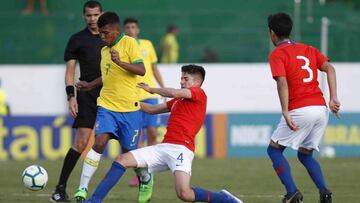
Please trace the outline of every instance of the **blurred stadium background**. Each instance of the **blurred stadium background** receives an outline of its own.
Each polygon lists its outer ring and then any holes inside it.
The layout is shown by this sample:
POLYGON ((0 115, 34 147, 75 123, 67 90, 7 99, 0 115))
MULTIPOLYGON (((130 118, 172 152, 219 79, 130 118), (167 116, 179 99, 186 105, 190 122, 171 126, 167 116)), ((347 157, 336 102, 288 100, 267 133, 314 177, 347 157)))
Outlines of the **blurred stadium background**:
MULTIPOLYGON (((175 24, 179 27, 180 64, 159 64, 160 70, 167 86, 178 87, 179 66, 184 63, 201 63, 207 68, 207 78, 204 85, 209 97, 208 113, 206 121, 197 138, 197 159, 194 164, 194 183, 215 189, 228 188, 247 202, 279 202, 283 191, 271 168, 271 163, 266 158, 266 147, 270 136, 280 117, 280 109, 275 84, 272 80, 266 57, 273 47, 269 40, 266 19, 271 12, 286 11, 294 18, 293 40, 311 44, 329 56, 335 65, 338 75, 339 98, 342 103, 341 120, 331 116, 322 147, 324 153, 318 154, 330 186, 334 193, 334 202, 340 203, 359 202, 360 177, 358 173, 360 169, 360 93, 360 0, 274 0, 270 1, 254 0, 184 0, 180 1, 170 0, 101 0, 104 11, 116 11, 122 19, 130 16, 140 19, 141 37, 151 39, 157 49, 168 24, 175 24), (217 63, 202 63, 203 52, 206 47, 217 53, 217 63)), ((70 146, 74 133, 71 129, 72 118, 68 117, 64 86, 64 71, 63 53, 69 36, 84 27, 81 10, 84 0, 51 0, 47 1, 49 13, 46 17, 40 14, 36 0, 34 13, 28 17, 20 14, 25 5, 25 0, 2 1, 0 9, 0 25, 2 29, 0 36, 0 77, 3 89, 7 92, 12 115, 0 117, 0 202, 46 202, 58 178, 63 157, 70 146), (26 166, 35 163, 43 165, 49 172, 49 186, 43 191, 36 193, 22 189, 20 178, 22 171, 26 166)), ((164 202, 175 201, 170 174, 158 175, 153 202, 164 202)), ((304 169, 292 159, 295 177, 303 191, 307 202, 317 202, 317 194, 304 169)), ((109 198, 109 202, 135 202, 136 191, 126 187, 124 180, 109 198)), ((76 188, 82 164, 79 163, 71 177, 68 192, 72 195, 76 188)), ((107 159, 100 168, 93 183, 92 188, 104 174, 111 161, 107 159)), ((112 158, 120 151, 116 142, 111 144, 105 156, 112 158)), ((162 134, 165 130, 167 114, 162 117, 163 126, 160 130, 162 134)), ((321 76, 320 81, 327 96, 327 89, 321 76)), ((294 152, 288 151, 288 156, 295 156, 294 152)))

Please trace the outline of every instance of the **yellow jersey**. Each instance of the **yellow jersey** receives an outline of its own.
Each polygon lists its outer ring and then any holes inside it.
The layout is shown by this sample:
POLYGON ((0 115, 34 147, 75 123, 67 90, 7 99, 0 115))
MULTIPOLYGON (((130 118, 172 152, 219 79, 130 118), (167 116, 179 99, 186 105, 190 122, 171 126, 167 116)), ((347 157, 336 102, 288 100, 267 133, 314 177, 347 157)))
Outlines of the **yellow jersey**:
POLYGON ((161 41, 162 56, 161 57, 161 63, 177 63, 178 59, 179 51, 178 41, 177 43, 176 35, 172 33, 167 33, 161 41))
POLYGON ((122 32, 112 47, 107 46, 103 47, 101 51, 101 62, 100 64, 101 68, 102 80, 103 86, 97 101, 97 105, 102 107, 108 110, 118 112, 130 112, 135 111, 140 109, 139 98, 139 88, 136 87, 138 80, 138 75, 131 73, 114 63, 111 59, 110 48, 114 49, 119 52, 119 57, 121 61, 132 64, 138 63, 142 63, 143 60, 140 54, 139 46, 134 38, 127 36, 122 32))
MULTIPOLYGON (((153 45, 150 40, 141 39, 136 40, 138 41, 139 46, 141 55, 144 61, 144 64, 146 71, 145 75, 141 77, 140 75, 139 80, 139 81, 147 84, 151 87, 155 87, 156 84, 152 67, 152 65, 157 63, 157 56, 153 45)), ((142 89, 140 91, 139 99, 140 101, 145 99, 152 98, 156 98, 160 97, 156 94, 152 94, 142 89)))

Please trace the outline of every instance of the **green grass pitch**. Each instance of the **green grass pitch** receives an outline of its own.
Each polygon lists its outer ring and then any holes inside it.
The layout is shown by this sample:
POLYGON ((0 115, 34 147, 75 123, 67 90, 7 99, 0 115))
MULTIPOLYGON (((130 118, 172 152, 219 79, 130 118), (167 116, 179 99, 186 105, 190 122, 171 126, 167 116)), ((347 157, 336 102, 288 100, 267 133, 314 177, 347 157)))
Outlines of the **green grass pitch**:
MULTIPOLYGON (((192 180, 192 185, 196 186, 200 186, 214 191, 218 191, 223 188, 227 189, 247 203, 280 203, 284 190, 273 169, 269 160, 264 158, 255 158, 253 159, 195 159, 193 163, 192 180)), ((57 182, 62 163, 62 161, 2 161, 0 168, 0 202, 48 202, 49 197, 54 187, 57 182), (32 164, 38 164, 43 166, 47 171, 49 175, 49 181, 47 186, 44 190, 36 192, 30 191, 22 186, 21 175, 25 167, 32 164)), ((360 158, 338 158, 334 159, 321 159, 320 161, 328 184, 334 193, 333 198, 333 203, 343 203, 360 202, 360 158)), ((162 172, 155 175, 155 181, 153 197, 151 202, 156 203, 172 203, 181 202, 176 196, 174 189, 174 179, 170 172, 162 172)), ((297 184, 304 196, 304 202, 309 203, 314 203, 318 202, 318 193, 306 171, 299 162, 294 159, 290 159, 290 164, 292 167, 292 173, 297 184)), ((134 174, 133 170, 128 170, 120 182, 113 189, 106 198, 105 202, 112 203, 135 203, 137 198, 137 188, 128 188, 127 183, 134 174)), ((112 162, 109 160, 102 160, 90 186, 90 195, 94 190, 96 185, 104 175, 112 162)), ((79 162, 69 180, 67 192, 72 197, 78 185, 82 164, 79 162)))

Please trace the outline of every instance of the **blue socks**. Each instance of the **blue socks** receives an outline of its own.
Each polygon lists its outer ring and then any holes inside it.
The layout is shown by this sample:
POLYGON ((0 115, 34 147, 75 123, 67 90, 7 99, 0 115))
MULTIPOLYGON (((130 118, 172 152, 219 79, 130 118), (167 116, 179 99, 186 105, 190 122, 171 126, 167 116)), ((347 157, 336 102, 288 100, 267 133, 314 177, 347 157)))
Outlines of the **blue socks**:
POLYGON ((226 196, 221 193, 216 192, 212 192, 198 187, 194 187, 192 188, 195 194, 195 202, 205 202, 216 203, 220 203, 225 202, 226 198, 226 196))
POLYGON ((283 154, 283 152, 285 148, 276 148, 270 145, 269 144, 267 151, 268 154, 273 163, 273 167, 275 170, 282 183, 285 187, 287 192, 287 195, 291 195, 295 193, 297 190, 297 188, 295 184, 291 175, 291 170, 289 165, 286 159, 283 154))
POLYGON ((122 176, 126 170, 126 168, 117 162, 113 162, 112 166, 103 179, 97 187, 91 199, 90 198, 91 202, 100 202, 104 199, 107 194, 112 188, 119 180, 122 176))
POLYGON ((321 193, 326 187, 326 184, 324 179, 323 176, 319 163, 313 158, 312 153, 312 151, 310 154, 306 154, 299 152, 298 153, 298 158, 303 165, 304 165, 313 181, 321 193))

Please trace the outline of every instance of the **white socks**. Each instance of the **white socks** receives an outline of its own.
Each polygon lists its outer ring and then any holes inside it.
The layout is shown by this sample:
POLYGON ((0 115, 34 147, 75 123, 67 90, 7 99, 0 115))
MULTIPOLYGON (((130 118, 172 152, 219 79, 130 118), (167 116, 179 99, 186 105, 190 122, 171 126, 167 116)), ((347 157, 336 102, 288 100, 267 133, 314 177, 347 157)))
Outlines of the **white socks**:
POLYGON ((83 167, 81 176, 79 189, 82 188, 88 188, 89 183, 93 175, 97 169, 100 159, 102 154, 97 153, 97 152, 92 149, 88 152, 83 164, 83 167))

